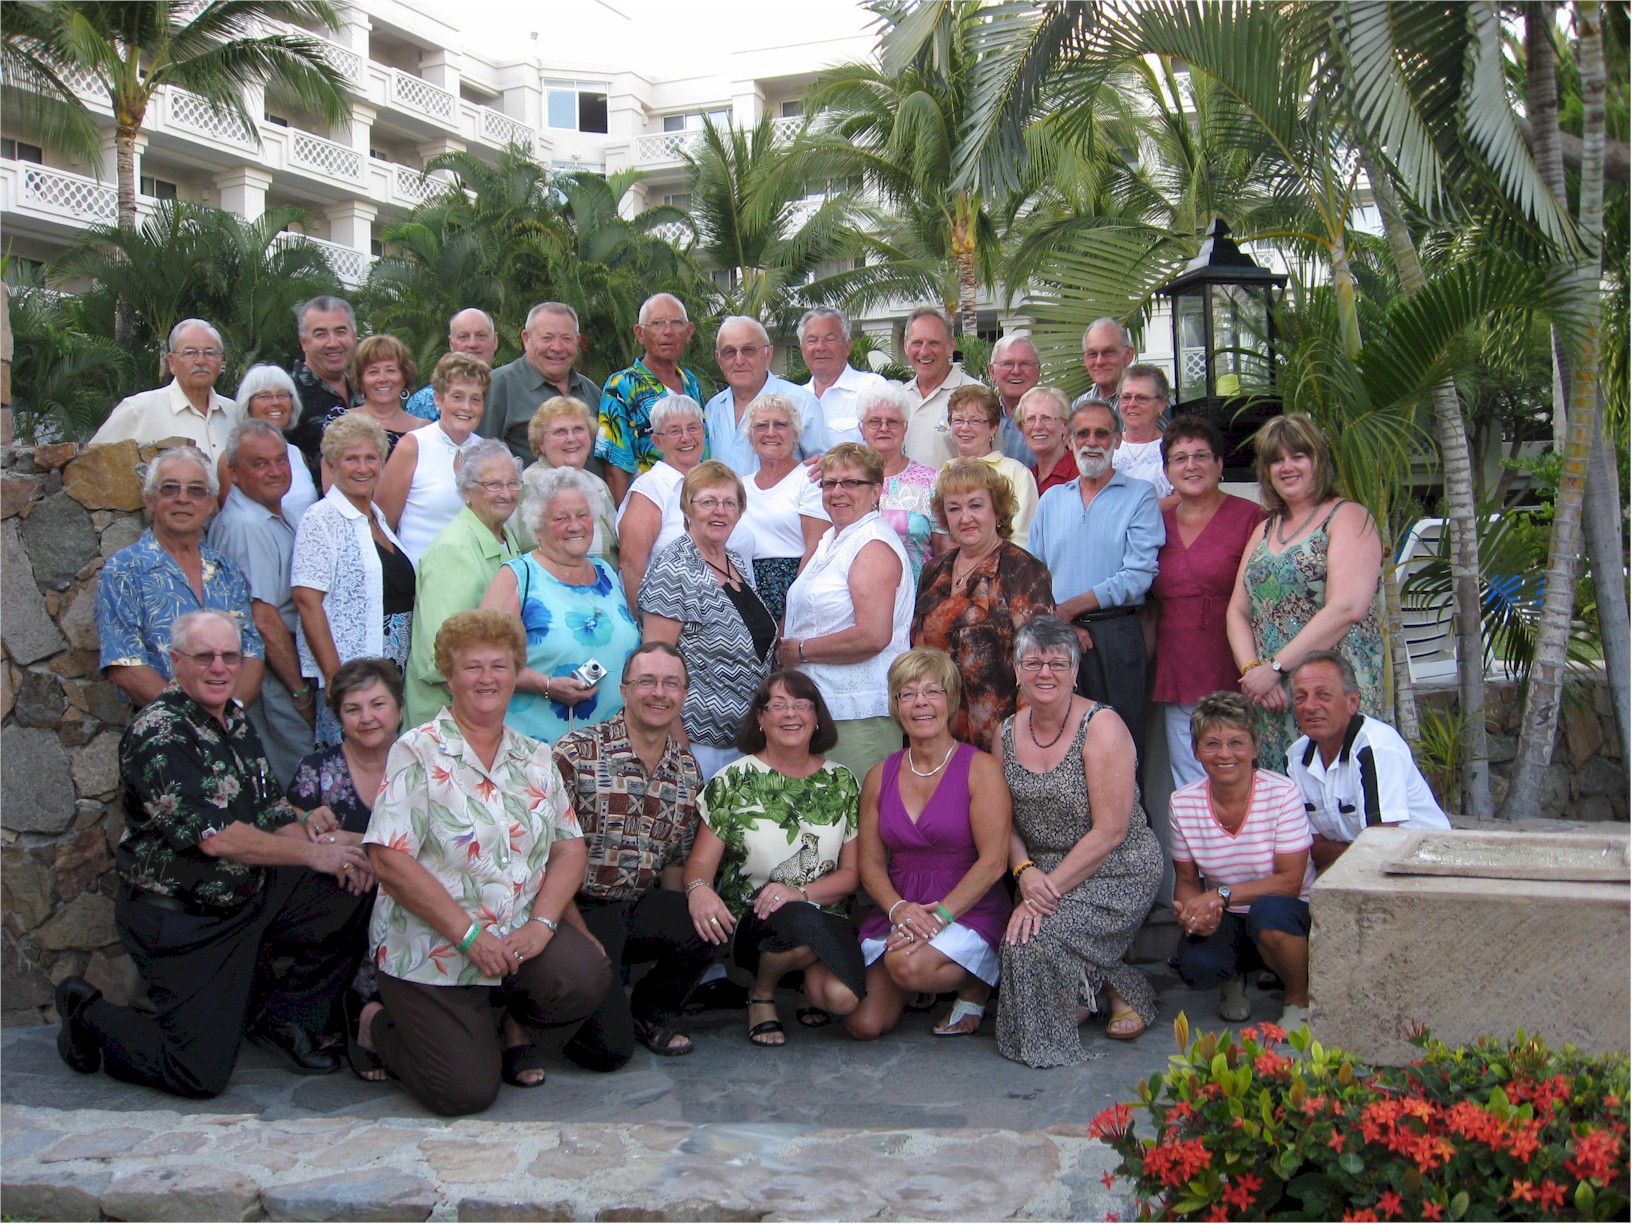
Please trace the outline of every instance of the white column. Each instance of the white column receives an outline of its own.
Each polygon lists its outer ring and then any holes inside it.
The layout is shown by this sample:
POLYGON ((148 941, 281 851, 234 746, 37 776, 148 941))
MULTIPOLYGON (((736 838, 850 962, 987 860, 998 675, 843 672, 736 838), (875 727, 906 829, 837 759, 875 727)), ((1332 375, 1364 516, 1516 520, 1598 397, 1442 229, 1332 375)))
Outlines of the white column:
POLYGON ((458 96, 460 87, 461 69, 461 57, 459 52, 447 49, 422 52, 420 59, 420 76, 426 81, 458 96))
POLYGON ((376 108, 366 103, 354 100, 351 105, 350 128, 350 146, 365 157, 369 154, 371 131, 377 112, 376 108))
POLYGON ((733 123, 740 129, 751 128, 758 123, 764 112, 765 93, 757 80, 733 81, 732 106, 733 123))
POLYGON ((451 152, 463 152, 467 147, 466 141, 451 137, 439 137, 420 143, 415 146, 422 165, 432 157, 451 152))
POLYGON ((357 200, 352 200, 329 207, 325 212, 329 225, 329 240, 368 255, 371 249, 372 226, 378 211, 374 204, 357 200))
POLYGON ((219 195, 218 206, 224 210, 233 212, 248 222, 261 217, 266 210, 266 196, 273 179, 271 174, 258 169, 245 167, 217 175, 214 180, 219 195))

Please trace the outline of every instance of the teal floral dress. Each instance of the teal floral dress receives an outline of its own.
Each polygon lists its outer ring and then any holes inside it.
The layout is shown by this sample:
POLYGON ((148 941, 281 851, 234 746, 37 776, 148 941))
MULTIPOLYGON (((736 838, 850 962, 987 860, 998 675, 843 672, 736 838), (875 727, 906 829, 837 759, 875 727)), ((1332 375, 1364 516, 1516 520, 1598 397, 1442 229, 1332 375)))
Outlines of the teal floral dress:
MULTIPOLYGON (((1269 550, 1270 531, 1281 519, 1266 520, 1244 574, 1256 657, 1269 660, 1288 643, 1325 604, 1330 520, 1345 502, 1337 503, 1312 533, 1277 555, 1269 550)), ((1380 621, 1380 589, 1365 615, 1335 646, 1352 664, 1359 684, 1362 714, 1384 717, 1384 649, 1380 621)), ((1287 772, 1286 748, 1301 734, 1290 706, 1283 715, 1260 710, 1259 766, 1278 773, 1287 772)))
POLYGON ((603 721, 624 708, 618 681, 626 659, 641 642, 640 630, 625 601, 622 583, 615 572, 598 558, 588 558, 596 573, 595 581, 580 585, 563 582, 547 570, 532 552, 504 563, 515 574, 527 642, 528 668, 550 677, 569 677, 591 657, 606 669, 606 675, 589 699, 571 708, 542 694, 515 690, 505 722, 521 733, 552 744, 577 726, 603 721))

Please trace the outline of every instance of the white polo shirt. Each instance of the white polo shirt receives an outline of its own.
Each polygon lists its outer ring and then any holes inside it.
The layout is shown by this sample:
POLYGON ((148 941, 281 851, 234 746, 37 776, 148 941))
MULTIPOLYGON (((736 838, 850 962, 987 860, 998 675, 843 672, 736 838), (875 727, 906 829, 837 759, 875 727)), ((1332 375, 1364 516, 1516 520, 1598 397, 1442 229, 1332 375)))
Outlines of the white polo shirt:
POLYGON ((1353 842, 1367 825, 1383 824, 1422 829, 1451 829, 1451 825, 1417 766, 1405 741, 1392 726, 1359 713, 1353 717, 1338 755, 1329 767, 1323 763, 1317 746, 1308 735, 1300 738, 1288 748, 1288 773, 1298 785, 1311 827, 1330 841, 1353 842))

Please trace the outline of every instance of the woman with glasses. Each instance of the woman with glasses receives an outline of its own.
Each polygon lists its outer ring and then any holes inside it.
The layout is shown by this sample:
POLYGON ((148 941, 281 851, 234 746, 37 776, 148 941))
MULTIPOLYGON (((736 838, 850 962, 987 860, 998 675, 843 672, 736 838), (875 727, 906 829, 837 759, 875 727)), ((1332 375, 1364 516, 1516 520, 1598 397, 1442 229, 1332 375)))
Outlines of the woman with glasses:
POLYGON ((1087 1059, 1078 1031, 1103 987, 1108 993, 1107 1037, 1135 1039, 1156 1016, 1154 993, 1146 976, 1123 961, 1153 902, 1163 875, 1162 852, 1140 801, 1133 739, 1114 709, 1073 694, 1080 648, 1075 628, 1054 617, 1039 617, 1018 630, 1013 653, 1025 707, 1004 723, 997 750, 1014 806, 1009 865, 1020 897, 1009 922, 1001 957, 1002 982, 997 1029, 999 1053, 1033 1067, 1069 1065, 1087 1059))
MULTIPOLYGON (((617 528, 619 565, 628 606, 638 607, 638 593, 650 563, 686 531, 679 497, 684 479, 704 458, 706 438, 703 410, 693 397, 672 393, 659 399, 650 410, 651 435, 663 458, 634 479, 618 511, 617 528)), ((729 543, 744 557, 752 554, 752 536, 740 525, 729 543)))
POLYGON ((1215 424, 1195 414, 1175 419, 1160 441, 1168 479, 1177 496, 1163 501, 1165 540, 1157 555, 1158 570, 1141 615, 1154 623, 1155 677, 1151 699, 1163 708, 1170 768, 1175 788, 1200 780, 1204 772, 1192 749, 1191 718, 1196 702, 1209 693, 1234 689, 1237 676, 1226 631, 1226 615, 1240 561, 1266 511, 1253 502, 1222 491, 1224 439, 1215 424))
POLYGON ((500 566, 525 551, 506 525, 519 500, 518 463, 501 440, 477 440, 466 453, 455 482, 465 506, 427 548, 417 567, 415 609, 417 630, 410 651, 407 672, 407 726, 418 726, 433 719, 448 699, 446 680, 436 668, 433 649, 437 631, 449 615, 478 607, 500 566))
MULTIPOLYGON (((247 370, 235 394, 235 400, 245 418, 265 420, 286 435, 293 424, 297 393, 293 380, 285 370, 270 364, 257 364, 247 370)), ((291 441, 287 445, 291 474, 290 488, 281 501, 282 515, 292 528, 297 528, 305 511, 317 501, 319 495, 310 471, 298 448, 291 441)), ((222 504, 233 486, 232 473, 224 454, 216 461, 222 504)))
MULTIPOLYGON (((528 442, 536 460, 524 470, 522 479, 527 490, 535 487, 547 471, 560 467, 571 467, 588 472, 587 464, 593 453, 597 427, 595 415, 584 401, 570 396, 555 396, 541 404, 528 424, 528 442)), ((589 555, 601 559, 614 568, 618 566, 617 510, 605 481, 591 472, 597 481, 592 502, 595 524, 589 555)), ((522 510, 518 508, 508 525, 526 551, 536 545, 522 510)))
POLYGON ((911 565, 915 585, 926 562, 949 546, 947 533, 937 525, 931 503, 936 470, 908 458, 903 449, 911 407, 903 390, 893 384, 882 383, 859 394, 860 430, 863 441, 874 449, 883 461, 883 476, 878 507, 882 517, 900 536, 911 565))
POLYGON ((877 452, 856 443, 842 443, 825 451, 820 463, 823 503, 831 522, 809 563, 789 589, 784 634, 777 653, 781 667, 797 667, 817 683, 833 712, 839 736, 831 757, 860 777, 900 745, 900 731, 889 716, 887 674, 892 661, 908 648, 914 589, 910 565, 899 537, 877 510, 884 465, 877 452))
POLYGON ((1010 536, 1021 541, 1025 541, 1039 498, 1035 479, 1027 467, 1002 453, 998 439, 1002 416, 1000 401, 995 393, 983 385, 976 384, 956 388, 948 400, 948 423, 956 453, 953 459, 976 459, 989 465, 1009 484, 1014 504, 1010 536))
POLYGON ((753 979, 748 1006, 748 1041, 757 1046, 779 1048, 787 1041, 773 995, 782 976, 803 969, 807 1005, 797 1013, 801 1023, 813 1028, 854 1010, 865 991, 865 973, 855 928, 844 912, 857 885, 857 785, 851 772, 826 756, 837 735, 822 694, 808 676, 796 671, 778 671, 761 681, 738 733, 737 747, 744 755, 727 765, 706 785, 700 805, 703 820, 683 872, 690 913, 698 935, 716 947, 731 939, 733 963, 753 979))
POLYGON ((754 538, 752 557, 755 587, 778 624, 785 613, 786 592, 829 525, 818 488, 799 459, 799 411, 791 399, 773 392, 760 395, 746 409, 748 439, 759 461, 759 469, 747 479, 743 522, 754 538))
POLYGON ((913 995, 957 992, 952 1009, 932 1030, 936 1036, 969 1036, 978 1030, 999 968, 998 948, 1012 907, 1002 884, 1011 829, 1010 802, 999 764, 987 753, 953 738, 950 715, 959 708, 959 667, 942 650, 913 648, 896 659, 889 672, 891 710, 908 744, 869 772, 862 790, 859 840, 862 883, 875 906, 859 929, 863 956, 869 966, 866 997, 845 1023, 852 1036, 871 1040, 893 1029, 913 995))
POLYGON ((990 752, 1000 727, 1016 710, 1017 688, 1012 658, 1014 631, 1036 616, 1055 613, 1051 575, 1044 564, 1008 539, 1016 507, 1010 484, 1000 472, 978 458, 949 461, 937 477, 933 507, 938 520, 956 547, 927 564, 920 579, 911 635, 913 644, 948 652, 961 676, 960 694, 952 712, 952 736, 990 752))
POLYGON ((772 666, 777 622, 758 593, 745 557, 727 545, 742 515, 745 497, 742 479, 722 463, 710 459, 693 468, 682 484, 680 500, 687 530, 653 561, 639 590, 643 641, 667 642, 678 647, 690 679, 681 720, 705 782, 740 754, 734 745, 754 688, 772 666))
POLYGON ((394 450, 381 477, 377 501, 401 539, 406 552, 415 565, 440 531, 457 516, 465 503, 456 481, 456 471, 464 455, 480 439, 474 432, 481 421, 491 380, 488 364, 463 352, 447 353, 436 365, 432 378, 433 397, 439 414, 437 420, 404 437, 394 450))
POLYGON ((1154 486, 1159 497, 1166 497, 1174 491, 1165 469, 1161 418, 1168 408, 1170 388, 1165 370, 1151 364, 1139 363, 1128 367, 1123 376, 1117 400, 1117 406, 1123 418, 1123 437, 1113 457, 1114 468, 1130 477, 1147 480, 1154 486))

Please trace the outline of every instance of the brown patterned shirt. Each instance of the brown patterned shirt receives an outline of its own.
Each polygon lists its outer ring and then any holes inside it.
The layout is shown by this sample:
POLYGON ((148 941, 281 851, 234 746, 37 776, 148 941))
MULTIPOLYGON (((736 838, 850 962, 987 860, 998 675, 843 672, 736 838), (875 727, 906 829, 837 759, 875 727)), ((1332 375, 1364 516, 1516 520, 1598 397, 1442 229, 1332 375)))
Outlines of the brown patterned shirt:
POLYGON ((580 895, 601 900, 631 900, 656 887, 662 868, 683 863, 690 851, 699 822, 698 796, 703 786, 700 769, 693 755, 670 738, 655 770, 649 773, 630 743, 625 716, 620 713, 604 721, 574 730, 555 742, 554 758, 586 839, 589 861, 580 895))

